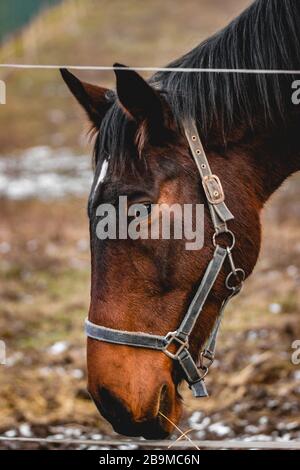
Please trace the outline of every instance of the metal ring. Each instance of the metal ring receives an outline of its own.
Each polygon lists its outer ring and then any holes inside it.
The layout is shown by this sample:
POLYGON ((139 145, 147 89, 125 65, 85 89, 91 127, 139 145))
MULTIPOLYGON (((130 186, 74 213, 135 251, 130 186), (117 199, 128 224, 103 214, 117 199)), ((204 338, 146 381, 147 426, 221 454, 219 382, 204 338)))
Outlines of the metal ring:
POLYGON ((201 366, 203 367, 199 367, 198 369, 203 371, 203 373, 200 377, 200 380, 203 380, 207 375, 209 371, 209 368, 205 366, 201 366))
MULTIPOLYGON (((229 249, 230 252, 234 247, 236 242, 236 239, 234 233, 230 230, 226 230, 224 231, 219 233, 217 232, 214 233, 213 238, 213 243, 214 247, 217 247, 217 242, 216 238, 221 235, 224 234, 229 234, 232 238, 232 242, 231 246, 223 246, 224 248, 229 249)), ((220 246, 222 246, 221 244, 220 246)))
POLYGON ((214 355, 211 351, 207 350, 202 350, 199 356, 198 363, 198 368, 203 370, 205 368, 209 369, 213 363, 214 361, 214 355), (206 365, 205 363, 206 361, 206 365))
POLYGON ((237 268, 234 273, 233 271, 229 273, 226 279, 226 282, 225 282, 227 289, 232 290, 234 290, 242 286, 245 280, 246 276, 245 272, 243 269, 239 268, 237 268), (233 276, 236 278, 239 278, 239 275, 237 274, 241 274, 241 279, 238 279, 238 283, 236 285, 232 285, 231 286, 230 281, 233 276))

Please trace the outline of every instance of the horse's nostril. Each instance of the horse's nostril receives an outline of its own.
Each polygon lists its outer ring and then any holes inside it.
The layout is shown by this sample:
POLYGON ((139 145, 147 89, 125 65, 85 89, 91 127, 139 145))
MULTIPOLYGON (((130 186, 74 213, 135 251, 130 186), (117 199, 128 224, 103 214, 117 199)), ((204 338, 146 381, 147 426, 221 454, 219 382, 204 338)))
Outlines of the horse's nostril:
POLYGON ((165 383, 161 388, 159 402, 158 414, 161 413, 165 414, 168 413, 170 406, 170 402, 168 394, 168 387, 165 383))
POLYGON ((99 390, 99 396, 100 406, 101 410, 104 415, 108 415, 110 418, 114 418, 118 420, 121 420, 130 416, 130 412, 125 404, 117 397, 114 394, 104 387, 99 390))

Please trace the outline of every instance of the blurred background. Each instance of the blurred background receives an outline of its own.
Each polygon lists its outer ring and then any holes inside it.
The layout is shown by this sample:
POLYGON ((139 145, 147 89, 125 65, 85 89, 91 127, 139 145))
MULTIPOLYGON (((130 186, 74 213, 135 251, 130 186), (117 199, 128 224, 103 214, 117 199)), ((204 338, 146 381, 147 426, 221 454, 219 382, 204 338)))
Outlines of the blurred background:
MULTIPOLYGON (((99 416, 86 391, 85 340, 83 333, 83 322, 88 308, 90 281, 88 226, 86 214, 86 200, 91 179, 91 145, 87 142, 85 117, 63 84, 58 71, 0 69, 0 79, 5 81, 7 89, 7 105, 0 105, 0 338, 7 344, 7 365, 0 367, 0 434, 10 436, 56 436, 58 440, 64 437, 117 438, 110 426, 99 416)), ((185 412, 181 426, 184 431, 192 427, 191 437, 202 439, 241 438, 251 440, 291 439, 300 438, 300 367, 291 364, 292 342, 300 338, 299 314, 300 256, 299 217, 300 177, 290 179, 270 201, 263 215, 264 241, 260 260, 243 293, 228 307, 219 342, 216 362, 207 380, 210 398, 196 402, 184 388, 185 412)), ((44 1, 0 0, 0 63, 111 65, 117 61, 128 65, 162 66, 190 49, 213 32, 224 26, 251 2, 247 0, 150 0, 86 0, 44 1)), ((80 78, 107 86, 115 86, 112 72, 77 73, 80 78)), ((0 444, 0 448, 15 448, 16 444, 0 444)))

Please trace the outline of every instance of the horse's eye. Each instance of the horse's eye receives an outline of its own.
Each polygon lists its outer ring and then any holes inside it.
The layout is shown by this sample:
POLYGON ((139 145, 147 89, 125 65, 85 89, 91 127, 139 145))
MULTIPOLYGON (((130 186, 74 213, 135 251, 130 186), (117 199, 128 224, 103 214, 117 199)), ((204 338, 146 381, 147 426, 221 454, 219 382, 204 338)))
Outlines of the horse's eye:
POLYGON ((138 217, 141 219, 144 218, 144 219, 150 216, 152 210, 152 206, 151 202, 140 202, 140 203, 132 205, 129 210, 129 218, 133 218, 138 217))
POLYGON ((150 216, 152 210, 152 206, 151 203, 146 203, 144 204, 143 204, 147 211, 149 217, 149 214, 150 216))

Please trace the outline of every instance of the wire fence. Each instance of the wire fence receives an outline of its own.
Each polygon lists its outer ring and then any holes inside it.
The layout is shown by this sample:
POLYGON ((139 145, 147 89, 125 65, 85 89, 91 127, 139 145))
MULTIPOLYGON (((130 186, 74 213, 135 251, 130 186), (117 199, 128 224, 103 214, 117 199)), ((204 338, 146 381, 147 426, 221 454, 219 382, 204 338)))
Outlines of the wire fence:
POLYGON ((24 444, 33 443, 45 445, 50 444, 54 444, 62 446, 91 446, 117 448, 121 446, 125 446, 143 449, 160 449, 164 450, 171 449, 191 449, 199 448, 199 450, 213 450, 220 449, 249 450, 253 449, 262 450, 300 450, 300 441, 272 441, 268 442, 260 441, 243 441, 235 440, 217 441, 193 440, 192 443, 187 441, 161 440, 156 441, 126 440, 103 440, 81 439, 60 439, 48 437, 47 438, 23 437, 11 437, 0 436, 0 443, 15 443, 24 444))
MULTIPOLYGON (((224 68, 184 68, 180 67, 176 68, 172 67, 153 67, 138 66, 134 67, 126 67, 126 70, 149 72, 169 72, 192 73, 227 73, 234 74, 232 73, 243 74, 266 74, 289 75, 300 75, 300 70, 294 70, 284 69, 280 70, 266 69, 224 68)), ((10 68, 15 69, 43 69, 47 70, 63 68, 86 71, 103 71, 124 70, 124 68, 120 66, 102 66, 62 64, 30 64, 5 63, 0 64, 0 68, 6 69, 10 68)))

